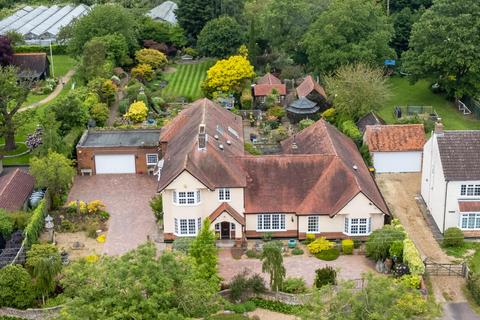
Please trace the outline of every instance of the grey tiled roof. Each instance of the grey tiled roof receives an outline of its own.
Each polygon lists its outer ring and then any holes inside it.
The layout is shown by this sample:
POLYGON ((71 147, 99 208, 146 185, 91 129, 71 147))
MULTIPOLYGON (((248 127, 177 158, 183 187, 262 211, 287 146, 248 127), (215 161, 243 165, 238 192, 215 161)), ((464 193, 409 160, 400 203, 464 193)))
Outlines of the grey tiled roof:
POLYGON ((480 130, 473 130, 469 131, 445 131, 443 136, 436 135, 445 178, 448 181, 471 180, 480 180, 480 130))
POLYGON ((135 130, 99 130, 97 131, 91 130, 85 133, 80 140, 77 146, 80 147, 125 147, 158 146, 161 129, 137 129, 135 130))

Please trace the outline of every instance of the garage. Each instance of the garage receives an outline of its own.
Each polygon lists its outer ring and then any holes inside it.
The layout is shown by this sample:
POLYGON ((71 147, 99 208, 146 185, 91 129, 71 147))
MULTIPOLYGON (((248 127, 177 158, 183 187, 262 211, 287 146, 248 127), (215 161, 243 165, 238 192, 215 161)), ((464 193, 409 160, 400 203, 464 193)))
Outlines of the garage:
POLYGON ((422 168, 423 146, 425 143, 425 134, 423 124, 411 124, 407 125, 367 125, 364 136, 364 141, 368 146, 369 151, 372 158, 373 165, 376 173, 397 173, 420 172, 422 168))
POLYGON ((135 155, 131 154, 125 155, 95 155, 95 166, 97 174, 113 174, 132 173, 136 173, 135 164, 135 155))

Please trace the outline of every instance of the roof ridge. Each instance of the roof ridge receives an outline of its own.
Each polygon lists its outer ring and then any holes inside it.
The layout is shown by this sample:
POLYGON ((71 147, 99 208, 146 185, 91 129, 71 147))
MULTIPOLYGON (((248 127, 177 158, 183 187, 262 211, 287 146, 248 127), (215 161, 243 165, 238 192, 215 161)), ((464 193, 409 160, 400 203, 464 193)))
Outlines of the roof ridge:
POLYGON ((320 119, 325 127, 326 128, 327 136, 334 152, 335 154, 335 156, 339 157, 339 155, 334 143, 333 142, 333 138, 332 140, 331 134, 329 130, 331 128, 329 128, 327 123, 323 118, 321 119, 320 119))

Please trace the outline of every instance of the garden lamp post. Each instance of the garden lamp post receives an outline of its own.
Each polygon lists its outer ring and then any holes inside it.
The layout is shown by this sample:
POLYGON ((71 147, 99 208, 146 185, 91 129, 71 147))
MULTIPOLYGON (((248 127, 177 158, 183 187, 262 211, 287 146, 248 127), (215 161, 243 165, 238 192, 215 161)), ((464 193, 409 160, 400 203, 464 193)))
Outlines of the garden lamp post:
POLYGON ((45 219, 45 227, 48 233, 48 240, 49 242, 53 242, 54 240, 54 226, 53 219, 50 215, 46 215, 48 216, 45 219))

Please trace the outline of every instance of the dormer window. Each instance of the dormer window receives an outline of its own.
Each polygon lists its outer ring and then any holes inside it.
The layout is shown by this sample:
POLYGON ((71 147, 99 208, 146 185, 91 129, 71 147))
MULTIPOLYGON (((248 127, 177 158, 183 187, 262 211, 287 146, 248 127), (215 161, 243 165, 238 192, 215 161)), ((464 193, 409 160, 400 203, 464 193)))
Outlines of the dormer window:
POLYGON ((460 190, 460 194, 461 196, 470 197, 480 197, 480 184, 462 184, 460 190))
POLYGON ((219 188, 218 191, 218 197, 219 201, 224 202, 230 201, 231 200, 231 196, 230 189, 228 188, 219 188))

